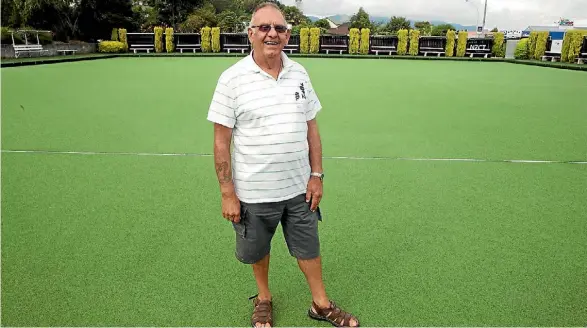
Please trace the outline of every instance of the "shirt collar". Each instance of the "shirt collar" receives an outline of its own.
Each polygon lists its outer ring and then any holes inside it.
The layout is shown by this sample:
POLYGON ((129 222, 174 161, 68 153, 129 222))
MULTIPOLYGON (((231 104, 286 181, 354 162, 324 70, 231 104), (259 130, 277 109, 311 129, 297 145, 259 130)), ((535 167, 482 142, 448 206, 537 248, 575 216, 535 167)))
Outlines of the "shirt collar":
MULTIPOLYGON (((247 56, 246 63, 248 68, 253 71, 258 73, 262 71, 262 70, 253 59, 253 49, 250 54, 247 56)), ((286 54, 282 50, 281 55, 281 56, 283 64, 283 71, 292 67, 293 63, 286 54)))

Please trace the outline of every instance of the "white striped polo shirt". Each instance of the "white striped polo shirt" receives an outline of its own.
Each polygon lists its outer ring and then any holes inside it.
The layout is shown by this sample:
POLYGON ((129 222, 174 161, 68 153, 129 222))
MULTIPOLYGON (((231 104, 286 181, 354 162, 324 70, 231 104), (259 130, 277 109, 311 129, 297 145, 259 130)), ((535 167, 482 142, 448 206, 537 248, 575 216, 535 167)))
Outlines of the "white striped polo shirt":
POLYGON ((208 112, 208 120, 233 129, 231 165, 236 194, 240 201, 251 203, 276 202, 286 200, 305 193, 310 175, 309 148, 307 138, 307 121, 314 119, 321 108, 321 104, 312 86, 308 73, 302 65, 290 59, 282 52, 283 68, 277 80, 261 69, 254 61, 251 53, 223 72, 218 81, 208 112))

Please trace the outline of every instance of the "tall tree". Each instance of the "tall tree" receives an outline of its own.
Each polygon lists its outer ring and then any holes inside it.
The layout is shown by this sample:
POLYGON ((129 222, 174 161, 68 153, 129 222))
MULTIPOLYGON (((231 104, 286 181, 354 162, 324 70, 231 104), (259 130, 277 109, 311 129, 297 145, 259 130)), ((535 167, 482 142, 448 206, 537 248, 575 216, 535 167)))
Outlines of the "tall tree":
POLYGON ((435 36, 445 36, 448 30, 456 30, 454 26, 450 24, 442 24, 434 26, 433 25, 432 31, 432 35, 435 36))
POLYGON ((400 30, 403 29, 407 29, 407 30, 411 29, 411 25, 409 21, 404 17, 401 17, 393 16, 388 24, 386 29, 390 32, 395 33, 400 30))
POLYGON ((326 29, 330 29, 330 24, 328 20, 326 19, 321 19, 314 22, 314 26, 317 27, 326 29))
POLYGON ((206 26, 213 27, 218 25, 220 17, 216 15, 215 8, 211 3, 208 3, 203 6, 197 9, 190 14, 185 21, 180 24, 179 30, 183 32, 194 32, 199 33, 201 29, 206 26))
POLYGON ((293 6, 285 6, 283 9, 284 14, 286 21, 294 26, 297 26, 303 23, 310 23, 310 21, 297 7, 293 6))
POLYGON ((414 25, 415 28, 421 31, 421 35, 424 36, 430 36, 432 32, 432 25, 430 22, 426 21, 419 21, 421 22, 416 22, 414 25))
POLYGON ((374 31, 373 24, 370 20, 370 18, 369 14, 362 8, 364 7, 360 7, 358 12, 353 15, 350 20, 350 28, 357 28, 361 29, 364 28, 368 28, 374 31))
POLYGON ((217 15, 218 21, 218 25, 220 28, 221 32, 235 33, 242 32, 245 26, 244 26, 243 22, 239 20, 239 16, 231 10, 226 10, 217 15))

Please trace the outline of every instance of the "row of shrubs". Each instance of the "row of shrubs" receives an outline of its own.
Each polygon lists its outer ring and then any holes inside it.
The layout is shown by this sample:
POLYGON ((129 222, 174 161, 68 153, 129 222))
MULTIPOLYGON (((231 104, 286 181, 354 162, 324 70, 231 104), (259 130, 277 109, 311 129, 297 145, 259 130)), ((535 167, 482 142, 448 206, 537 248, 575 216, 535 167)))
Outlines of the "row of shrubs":
MULTIPOLYGON (((545 54, 549 35, 549 32, 545 31, 541 32, 533 31, 528 38, 523 39, 519 41, 515 50, 514 57, 517 59, 528 60, 540 60, 543 55, 545 54)), ((587 36, 587 30, 572 30, 566 32, 563 42, 561 54, 561 62, 566 62, 573 63, 580 53, 584 37, 587 36)))
MULTIPOLYGON (((411 30, 403 29, 398 31, 398 47, 397 51, 398 55, 404 55, 408 54, 414 56, 418 55, 419 51, 419 46, 420 30, 411 30)), ((365 55, 369 53, 370 29, 366 28, 362 29, 354 28, 349 29, 349 54, 361 54, 365 55)), ((454 30, 449 30, 446 35, 447 41, 445 51, 447 57, 464 57, 465 55, 468 37, 468 33, 463 31, 459 32, 458 39, 454 30), (455 53, 455 39, 457 43, 456 54, 455 53)), ((302 28, 300 32, 300 53, 319 53, 319 43, 320 29, 316 28, 302 28)), ((504 34, 500 32, 494 34, 494 42, 492 50, 493 55, 497 57, 505 57, 504 34)))

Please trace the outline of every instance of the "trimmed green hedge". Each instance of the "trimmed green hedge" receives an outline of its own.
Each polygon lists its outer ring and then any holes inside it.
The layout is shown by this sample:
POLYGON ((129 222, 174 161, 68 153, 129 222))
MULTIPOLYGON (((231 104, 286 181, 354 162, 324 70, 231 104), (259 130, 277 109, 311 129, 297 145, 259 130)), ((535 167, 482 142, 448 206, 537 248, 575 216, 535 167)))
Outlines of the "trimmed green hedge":
POLYGON ((359 52, 360 37, 360 33, 358 28, 351 28, 349 31, 349 54, 358 54, 359 52))
POLYGON ((580 51, 583 43, 584 36, 587 36, 587 30, 571 30, 566 32, 563 42, 563 46, 561 56, 561 61, 564 62, 574 63, 575 59, 580 55, 580 51))
POLYGON ((540 60, 543 55, 545 54, 549 35, 549 31, 542 31, 544 32, 539 32, 537 37, 535 53, 534 54, 534 59, 540 60))
POLYGON ((211 52, 211 28, 207 26, 201 29, 201 46, 202 52, 206 53, 211 52))
POLYGON ((398 37, 398 46, 397 51, 398 55, 406 55, 407 51, 408 41, 408 30, 404 29, 402 29, 397 32, 398 37))
POLYGON ((455 44, 456 32, 453 30, 448 30, 446 36, 446 43, 445 56, 448 57, 452 57, 454 56, 455 44))
POLYGON ((220 27, 215 27, 211 29, 211 48, 212 52, 216 52, 216 53, 220 52, 221 48, 220 41, 220 27))
POLYGON ((307 27, 305 27, 300 29, 300 52, 303 54, 308 54, 309 52, 310 29, 307 27))
POLYGON ((118 30, 119 36, 119 41, 123 43, 124 49, 124 51, 128 51, 127 31, 127 30, 123 28, 122 28, 118 30))
POLYGON ((359 53, 364 55, 368 55, 369 53, 370 39, 370 29, 364 27, 361 31, 361 36, 359 53))
POLYGON ((532 31, 530 34, 528 43, 529 57, 531 59, 535 59, 534 55, 535 55, 538 37, 538 32, 536 31, 532 31))
POLYGON ((118 28, 113 28, 112 30, 111 37, 111 41, 119 41, 119 33, 118 28))
POLYGON ((514 58, 520 60, 525 60, 530 59, 529 56, 529 40, 528 38, 524 38, 519 41, 516 47, 514 54, 514 58))
POLYGON ((314 54, 319 53, 320 45, 320 28, 315 27, 310 29, 310 53, 314 54))
POLYGON ((409 33, 410 44, 409 45, 409 55, 416 56, 418 55, 419 51, 419 44, 420 30, 416 30, 412 29, 409 33))
POLYGON ((494 34, 494 41, 492 49, 492 54, 494 57, 498 57, 502 58, 505 57, 504 38, 504 33, 502 32, 498 32, 494 34))
POLYGON ((466 52, 468 36, 468 33, 465 31, 460 31, 458 35, 457 49, 456 54, 457 57, 464 57, 466 52))

